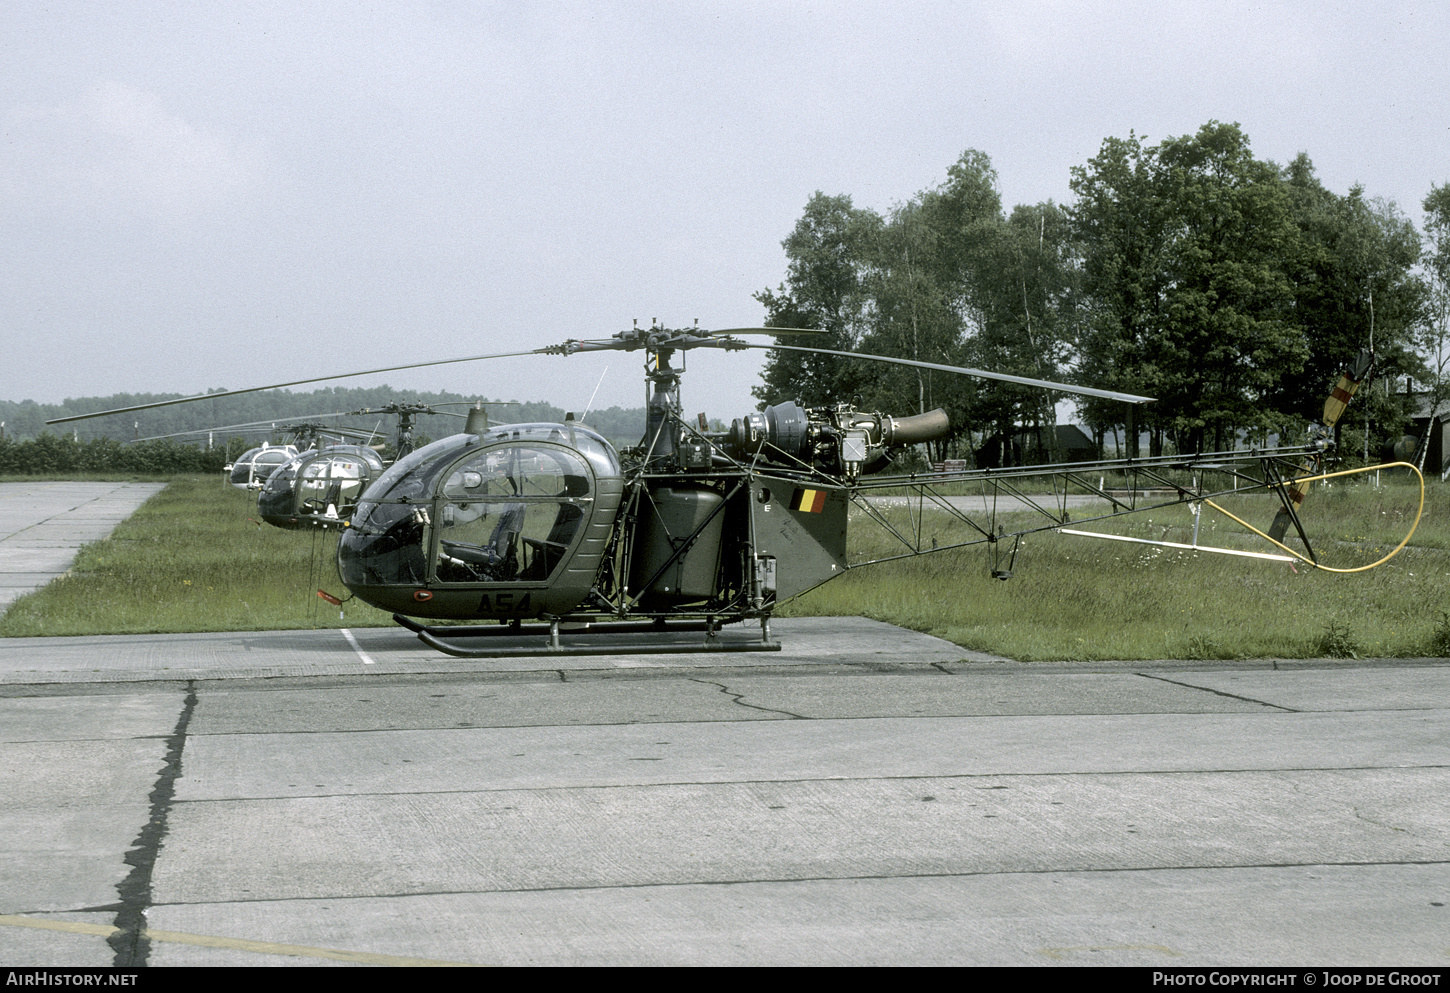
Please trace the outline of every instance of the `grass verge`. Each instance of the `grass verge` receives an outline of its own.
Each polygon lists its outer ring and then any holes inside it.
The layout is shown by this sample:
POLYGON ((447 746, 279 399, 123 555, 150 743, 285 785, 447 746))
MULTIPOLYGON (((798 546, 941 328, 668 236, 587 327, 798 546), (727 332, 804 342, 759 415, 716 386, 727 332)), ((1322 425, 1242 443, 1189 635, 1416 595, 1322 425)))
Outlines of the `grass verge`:
MULTIPOLYGON (((1024 660, 1195 659, 1446 656, 1450 645, 1450 488, 1434 484, 1427 488, 1425 514, 1410 546, 1382 567, 1351 575, 1331 574, 1307 567, 1048 533, 1023 538, 1010 581, 992 580, 985 545, 856 569, 782 607, 779 616, 864 615, 935 635, 970 648, 1024 660)), ((1402 539, 1414 518, 1419 488, 1400 483, 1339 485, 1313 492, 1302 516, 1323 563, 1352 568, 1377 560, 1402 539)), ((1173 508, 1085 526, 1090 530, 1193 544, 1193 517, 1186 508, 1173 508)), ((1205 509, 1199 528, 1199 544, 1277 551, 1232 521, 1205 509)), ((890 539, 864 522, 853 520, 852 547, 857 559, 895 552, 890 539)), ((1238 497, 1227 508, 1264 530, 1274 516, 1274 497, 1238 497)), ((947 515, 927 515, 922 534, 948 542, 953 534, 947 515)), ((1033 519, 1023 516, 1005 522, 1008 530, 1033 519)))
POLYGON ((0 621, 0 636, 24 636, 288 629, 392 624, 390 615, 352 599, 344 605, 345 617, 314 594, 318 586, 345 597, 335 566, 336 534, 282 530, 256 522, 255 496, 208 477, 177 477, 105 539, 84 546, 69 574, 14 602, 0 621))
MULTIPOLYGON (((943 637, 966 647, 1026 660, 1193 659, 1446 656, 1450 645, 1450 487, 1434 485, 1427 491, 1426 513, 1411 546, 1383 567, 1355 575, 1335 575, 1289 565, 1045 533, 1024 539, 1009 582, 990 579, 985 547, 949 551, 855 570, 781 607, 779 616, 864 615, 943 637)), ((205 477, 175 479, 107 539, 85 546, 70 574, 19 601, 0 619, 0 636, 253 630, 390 625, 390 615, 352 600, 340 612, 314 595, 318 586, 344 596, 334 565, 335 535, 289 532, 256 523, 253 497, 205 477)), ((1389 483, 1315 490, 1304 516, 1323 560, 1351 567, 1375 560, 1404 536, 1415 508, 1417 490, 1389 483)), ((1192 516, 1178 508, 1094 524, 1088 528, 1159 540, 1192 542, 1192 516)), ((1198 538, 1201 544, 1267 548, 1227 518, 1205 511, 1198 538)), ((853 559, 893 553, 893 538, 860 519, 850 531, 853 559)), ((1269 498, 1239 498, 1229 509, 1262 527, 1273 517, 1269 498)), ((940 513, 923 521, 924 533, 947 543, 962 532, 940 513)))

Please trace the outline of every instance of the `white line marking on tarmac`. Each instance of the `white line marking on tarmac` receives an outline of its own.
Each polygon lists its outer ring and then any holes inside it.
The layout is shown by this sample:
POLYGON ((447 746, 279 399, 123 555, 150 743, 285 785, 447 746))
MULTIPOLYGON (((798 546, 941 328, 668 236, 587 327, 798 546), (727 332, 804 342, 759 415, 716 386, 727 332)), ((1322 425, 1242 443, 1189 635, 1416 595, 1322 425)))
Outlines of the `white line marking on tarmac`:
POLYGON ((375 664, 375 660, 370 657, 366 652, 362 650, 359 643, 349 629, 341 629, 342 634, 360 658, 364 664, 375 664))

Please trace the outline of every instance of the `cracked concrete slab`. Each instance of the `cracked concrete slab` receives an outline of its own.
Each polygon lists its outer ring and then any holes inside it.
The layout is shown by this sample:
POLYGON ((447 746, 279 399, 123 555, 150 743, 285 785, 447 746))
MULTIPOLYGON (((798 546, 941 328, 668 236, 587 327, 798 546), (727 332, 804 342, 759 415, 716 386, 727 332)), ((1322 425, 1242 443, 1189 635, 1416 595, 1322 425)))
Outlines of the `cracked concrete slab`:
POLYGON ((905 680, 898 674, 863 673, 825 688, 819 681, 794 678, 791 674, 769 675, 734 674, 723 682, 747 704, 812 718, 1022 715, 1024 710, 1042 714, 1090 714, 1202 712, 1207 707, 1222 712, 1254 712, 1267 708, 1265 703, 1223 696, 1207 700, 1202 691, 1131 673, 1082 675, 1064 674, 1039 675, 1020 670, 1009 673, 973 673, 969 679, 905 680))
MULTIPOLYGON (((1273 682, 1286 674, 1301 705, 1317 695, 1336 706, 1302 714, 1254 702, 1188 670, 1041 673, 989 664, 951 674, 921 663, 890 671, 826 662, 790 667, 367 675, 199 680, 172 802, 149 805, 186 687, 173 682, 10 684, 0 705, 11 808, 0 807, 1 864, 34 868, 0 875, 0 910, 58 924, 104 919, 137 829, 152 815, 165 823, 145 919, 180 936, 151 942, 149 964, 322 964, 327 950, 492 964, 1226 964, 1410 964, 1443 962, 1450 881, 1450 709, 1343 709, 1391 683, 1397 694, 1436 693, 1444 667, 1307 668, 1263 675, 1262 696, 1286 701, 1273 682), (755 710, 751 703, 803 710, 806 720, 755 710), (919 714, 935 692, 955 715, 919 714)), ((6 927, 0 920, 0 957, 78 963, 102 960, 100 939, 6 927)))
POLYGON ((178 803, 170 818, 175 842, 154 880, 158 905, 307 898, 319 890, 340 897, 460 892, 530 891, 743 882, 1054 872, 1150 870, 1170 867, 1442 862, 1450 839, 1450 797, 1437 794, 1440 772, 1416 768, 1385 773, 1364 771, 1018 776, 970 778, 863 776, 859 778, 669 784, 582 789, 572 787, 371 795, 338 782, 330 796, 178 803), (428 844, 416 845, 419 829, 427 831, 428 844))
POLYGON ((1450 699, 1450 668, 1436 668, 1423 673, 1405 669, 1383 669, 1370 676, 1362 669, 1341 666, 1338 672, 1332 670, 1276 672, 1199 672, 1180 674, 1173 677, 1180 683, 1264 701, 1273 705, 1301 711, 1398 710, 1431 710, 1443 708, 1450 699))
MULTIPOLYGON (((155 926, 330 948, 367 948, 390 954, 508 966, 569 965, 843 966, 926 965, 1185 967, 1194 965, 1310 967, 1359 959, 1358 949, 1375 949, 1376 960, 1400 965, 1450 959, 1445 908, 1433 905, 1450 887, 1450 867, 1442 864, 1209 869, 918 877, 449 894, 294 901, 262 901, 158 907, 150 914, 155 926), (1360 935, 1347 953, 1344 935, 1360 935)), ((156 965, 262 965, 268 957, 242 951, 160 943, 152 956, 156 965)), ((295 956, 275 959, 274 964, 322 963, 295 956)))
POLYGON ((1063 775, 1377 766, 1450 768, 1450 710, 1411 717, 1373 712, 1353 714, 1181 714, 885 718, 837 720, 712 720, 674 723, 343 732, 199 735, 187 745, 187 773, 177 788, 179 801, 340 793, 381 793, 401 777, 410 791, 591 787, 741 780, 1024 774, 1047 767, 1063 775))
MULTIPOLYGON (((0 869, 0 913, 86 908, 116 903, 116 887, 129 871, 122 858, 148 816, 148 796, 164 758, 164 742, 155 739, 124 738, 65 742, 9 743, 0 745, 0 837, 4 838, 0 869)), ((0 927, 0 960, 16 961, 4 953, 7 932, 0 927)))

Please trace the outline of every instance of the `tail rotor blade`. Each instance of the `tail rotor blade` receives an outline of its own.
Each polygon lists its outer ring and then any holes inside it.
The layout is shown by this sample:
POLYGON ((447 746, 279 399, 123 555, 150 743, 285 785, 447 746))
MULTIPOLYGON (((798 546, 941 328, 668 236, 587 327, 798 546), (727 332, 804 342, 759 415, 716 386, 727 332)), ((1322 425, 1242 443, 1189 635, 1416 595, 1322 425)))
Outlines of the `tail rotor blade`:
MULTIPOLYGON (((1343 373, 1326 400, 1321 424, 1315 427, 1324 439, 1330 437, 1338 421, 1361 385, 1369 376, 1373 368, 1374 354, 1368 349, 1362 349, 1343 373)), ((1288 504, 1280 508, 1267 532, 1276 542, 1282 542, 1291 523, 1297 524, 1295 517, 1308 494, 1310 482, 1296 482, 1287 487, 1288 504)), ((1313 475, 1318 470, 1321 458, 1316 456, 1305 461, 1301 468, 1301 475, 1313 475)))

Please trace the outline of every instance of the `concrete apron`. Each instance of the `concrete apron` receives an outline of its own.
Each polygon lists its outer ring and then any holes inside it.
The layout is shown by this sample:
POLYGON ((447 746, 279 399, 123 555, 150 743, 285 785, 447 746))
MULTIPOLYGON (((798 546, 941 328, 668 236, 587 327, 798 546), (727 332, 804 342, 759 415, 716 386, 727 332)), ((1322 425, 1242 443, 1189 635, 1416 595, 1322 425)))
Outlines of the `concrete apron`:
POLYGON ((158 483, 37 481, 17 483, 0 483, 0 613, 18 598, 39 588, 68 571, 82 545, 102 539, 166 484, 158 483))

